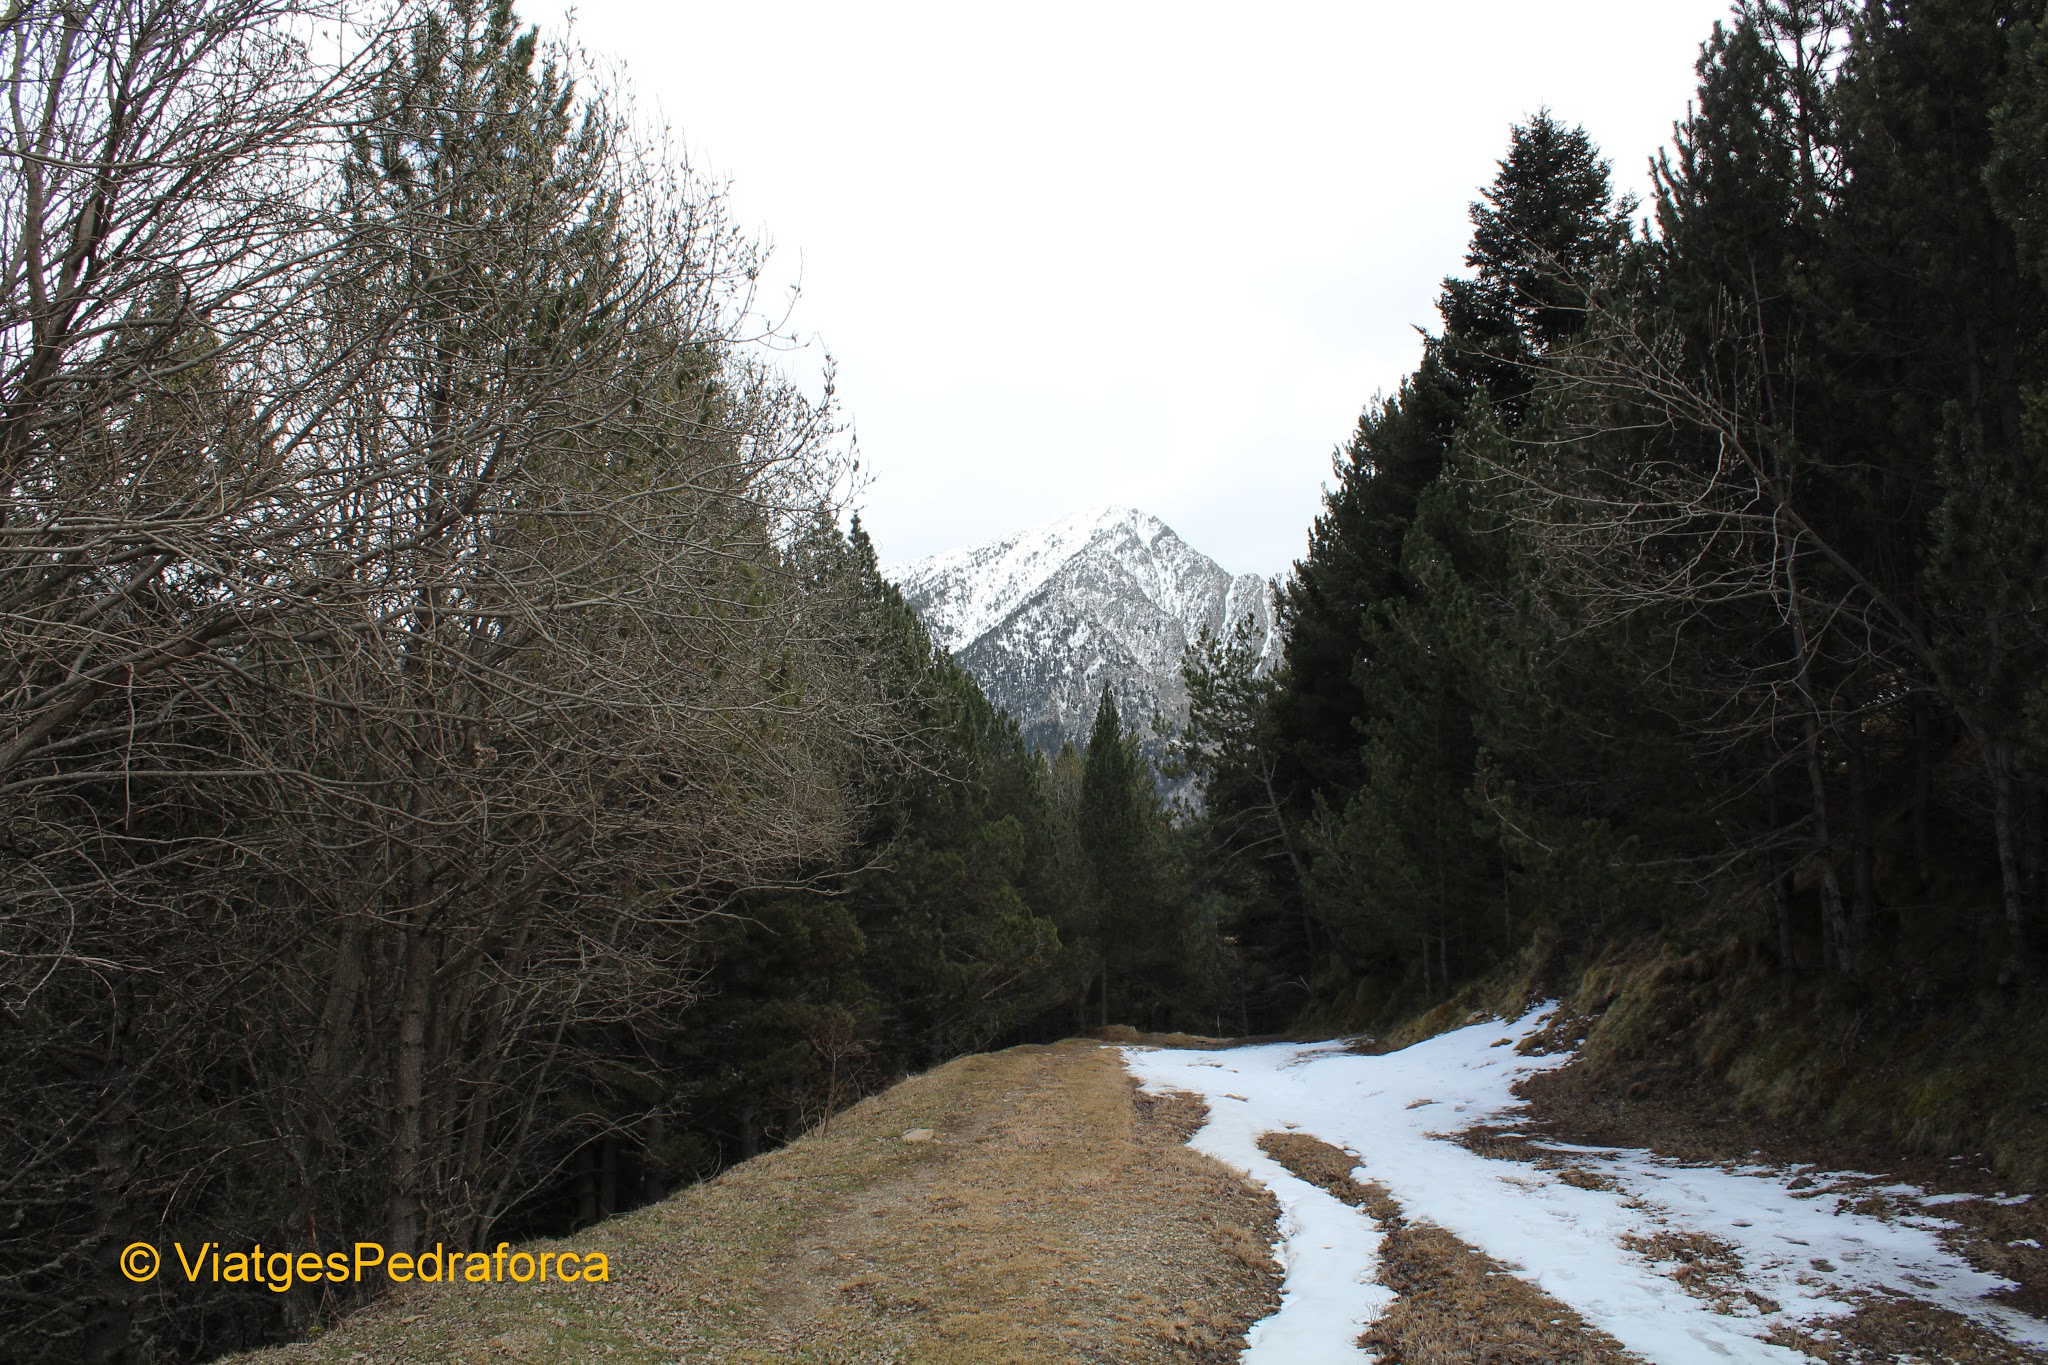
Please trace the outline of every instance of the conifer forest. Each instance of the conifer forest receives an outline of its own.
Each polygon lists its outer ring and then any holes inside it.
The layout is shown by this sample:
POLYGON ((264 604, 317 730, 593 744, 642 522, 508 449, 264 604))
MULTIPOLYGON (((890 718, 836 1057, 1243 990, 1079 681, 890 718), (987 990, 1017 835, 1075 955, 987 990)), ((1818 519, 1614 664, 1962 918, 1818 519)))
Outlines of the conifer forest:
POLYGON ((189 1362, 303 1333, 352 1306, 332 1292, 179 1298, 129 1281, 116 1254, 154 1229, 206 1225, 278 1245, 461 1245, 574 1231, 776 1147, 882 1086, 965 1053, 1119 1026, 1230 1037, 1392 1027, 1494 980, 1569 984, 1597 965, 1639 961, 1671 1012, 1634 1060, 1656 1075, 1714 1073, 1750 1103, 2048 1172, 2048 116, 2048 11, 2039 0, 1741 0, 1711 33, 1644 202, 1616 194, 1602 148, 1547 109, 1507 130, 1411 374, 1364 405, 1278 606, 1285 651, 1267 668, 1249 638, 1205 636, 1185 658, 1186 718, 1126 714, 1106 689, 1085 746, 1038 753, 931 636, 879 567, 830 374, 806 387, 769 360, 759 244, 600 70, 542 42, 504 0, 413 0, 374 14, 339 0, 15 0, 0 18, 11 110, 0 182, 0 1220, 0 1362, 189 1362), (1734 1016, 1709 1055, 1684 1039, 1690 1010, 1734 1016))

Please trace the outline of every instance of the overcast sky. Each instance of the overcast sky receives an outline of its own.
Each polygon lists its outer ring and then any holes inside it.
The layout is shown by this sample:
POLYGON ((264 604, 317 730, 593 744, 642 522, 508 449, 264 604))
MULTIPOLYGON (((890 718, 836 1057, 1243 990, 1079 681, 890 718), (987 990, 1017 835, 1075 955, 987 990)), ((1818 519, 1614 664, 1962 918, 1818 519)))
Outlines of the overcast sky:
MULTIPOLYGON (((1327 3, 797 3, 780 0, 582 0, 573 30, 595 57, 622 62, 641 108, 672 125, 699 170, 728 181, 737 217, 773 243, 780 282, 802 281, 793 327, 814 344, 793 362, 813 386, 828 347, 871 481, 862 512, 885 562, 896 562, 1117 501, 1150 510, 1233 572, 1281 573, 1302 553, 1331 459, 1364 404, 1414 366, 1442 276, 1461 269, 1470 202, 1493 175, 1511 125, 1542 106, 1592 132, 1622 187, 1637 192, 1694 90, 1693 62, 1726 0, 1463 0, 1460 4, 1327 3)), ((527 0, 521 15, 557 32, 566 6, 527 0)))

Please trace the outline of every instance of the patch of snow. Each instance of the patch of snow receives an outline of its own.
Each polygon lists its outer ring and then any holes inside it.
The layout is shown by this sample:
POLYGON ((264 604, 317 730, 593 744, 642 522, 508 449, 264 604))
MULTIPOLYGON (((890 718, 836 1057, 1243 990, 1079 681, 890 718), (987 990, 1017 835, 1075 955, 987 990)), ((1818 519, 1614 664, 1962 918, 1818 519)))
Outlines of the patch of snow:
POLYGON ((1241 1359, 1254 1365, 1305 1365, 1309 1362, 1370 1362, 1374 1358, 1354 1344, 1362 1331, 1392 1303, 1393 1292, 1376 1283, 1381 1232, 1374 1220, 1293 1174, 1257 1150, 1254 1139, 1251 1158, 1239 1167, 1273 1194, 1281 1209, 1276 1257, 1285 1271, 1282 1310, 1251 1327, 1241 1359))
MULTIPOLYGON (((1250 1333, 1243 1360, 1258 1365, 1369 1361, 1356 1337, 1393 1299, 1375 1279, 1379 1236, 1374 1220, 1289 1174, 1257 1148, 1265 1132, 1302 1131, 1355 1156, 1355 1178, 1383 1184, 1411 1218, 1433 1222, 1491 1256, 1648 1360, 1667 1365, 1722 1359, 1744 1365, 1796 1365, 1807 1357, 1765 1340, 1774 1328, 1847 1315, 1859 1290, 1906 1295, 1955 1311, 2022 1345, 2048 1347, 2048 1325, 1986 1298, 2011 1282, 1973 1269, 1938 1239, 1952 1225, 1930 1216, 1892 1222, 1856 1212, 1832 1189, 1857 1173, 1814 1173, 1799 1192, 1789 1188, 1801 1169, 1693 1167, 1630 1149, 1547 1146, 1585 1159, 1614 1189, 1583 1189, 1534 1164, 1479 1156, 1442 1130, 1509 1119, 1522 1107, 1510 1088, 1522 1077, 1569 1063, 1570 1054, 1524 1056, 1499 1044, 1502 1026, 1488 1021, 1382 1056, 1355 1055, 1338 1043, 1254 1046, 1213 1052, 1126 1048, 1125 1063, 1148 1091, 1192 1091, 1210 1101, 1210 1119, 1189 1143, 1269 1188, 1281 1205, 1282 1305, 1250 1333), (1775 1312, 1741 1299, 1726 1313, 1692 1296, 1626 1242, 1664 1232, 1700 1233, 1726 1243, 1741 1262, 1740 1285, 1777 1304, 1775 1312)), ((1513 1042, 1529 1037, 1548 1019, 1551 1007, 1540 1007, 1507 1027, 1513 1042)), ((1926 1205, 1953 1201, 1893 1185, 1926 1205)))

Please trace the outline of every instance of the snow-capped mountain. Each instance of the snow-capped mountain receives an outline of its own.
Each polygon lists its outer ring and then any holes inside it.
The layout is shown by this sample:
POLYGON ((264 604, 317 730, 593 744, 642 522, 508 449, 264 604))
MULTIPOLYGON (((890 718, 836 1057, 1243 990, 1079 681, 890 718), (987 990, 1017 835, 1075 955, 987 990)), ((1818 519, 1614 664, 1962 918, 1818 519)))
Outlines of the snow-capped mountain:
POLYGON ((1203 626, 1222 634, 1249 616, 1267 662, 1279 652, 1273 625, 1273 585, 1260 575, 1232 575, 1146 512, 1110 506, 1075 514, 1048 525, 886 569, 939 643, 976 677, 991 699, 1016 717, 1028 741, 1044 749, 1085 742, 1105 682, 1110 686, 1126 724, 1146 733, 1153 713, 1178 721, 1187 701, 1178 671, 1183 651, 1203 626))

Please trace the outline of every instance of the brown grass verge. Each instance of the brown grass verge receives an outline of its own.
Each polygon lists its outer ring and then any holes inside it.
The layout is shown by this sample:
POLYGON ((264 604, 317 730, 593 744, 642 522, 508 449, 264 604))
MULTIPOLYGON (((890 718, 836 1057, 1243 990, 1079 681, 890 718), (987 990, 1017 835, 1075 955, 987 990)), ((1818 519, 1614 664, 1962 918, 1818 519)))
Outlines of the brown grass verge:
POLYGON ((1864 1296, 1855 1315, 1805 1329, 1780 1328, 1769 1339, 1831 1365, 2039 1365, 2041 1354, 2011 1344, 1953 1312, 1915 1301, 1874 1294, 1864 1296))
POLYGON ((1304 1034, 1274 1034, 1226 1038, 1177 1032, 1157 1032, 1143 1031, 1129 1025, 1117 1024, 1092 1029, 1085 1035, 1089 1039, 1118 1046, 1137 1046, 1192 1050, 1223 1050, 1281 1042, 1320 1041, 1322 1035, 1311 1036, 1304 1034))
POLYGON ((1360 1341, 1383 1359, 1406 1365, 1641 1365, 1641 1360, 1566 1306, 1515 1275, 1507 1267, 1431 1223, 1408 1220, 1384 1187, 1352 1179, 1355 1160, 1342 1150, 1301 1134, 1272 1134, 1261 1140, 1262 1149, 1292 1172, 1373 1216, 1382 1226, 1381 1280, 1399 1296, 1360 1341))
POLYGON ((1114 1048, 1075 1042, 964 1058, 871 1098, 834 1118, 831 1126, 666 1201, 592 1229, 561 1245, 610 1255, 613 1283, 603 1286, 473 1285, 407 1289, 317 1340, 239 1358, 248 1365, 637 1361, 685 1365, 764 1365, 765 1361, 844 1365, 1216 1365, 1235 1360, 1245 1328, 1277 1307, 1279 1275, 1270 1255, 1275 1211, 1270 1197, 1181 1143, 1202 1114, 1193 1097, 1139 1097, 1114 1048), (903 1133, 930 1128, 930 1140, 904 1142, 903 1133))

